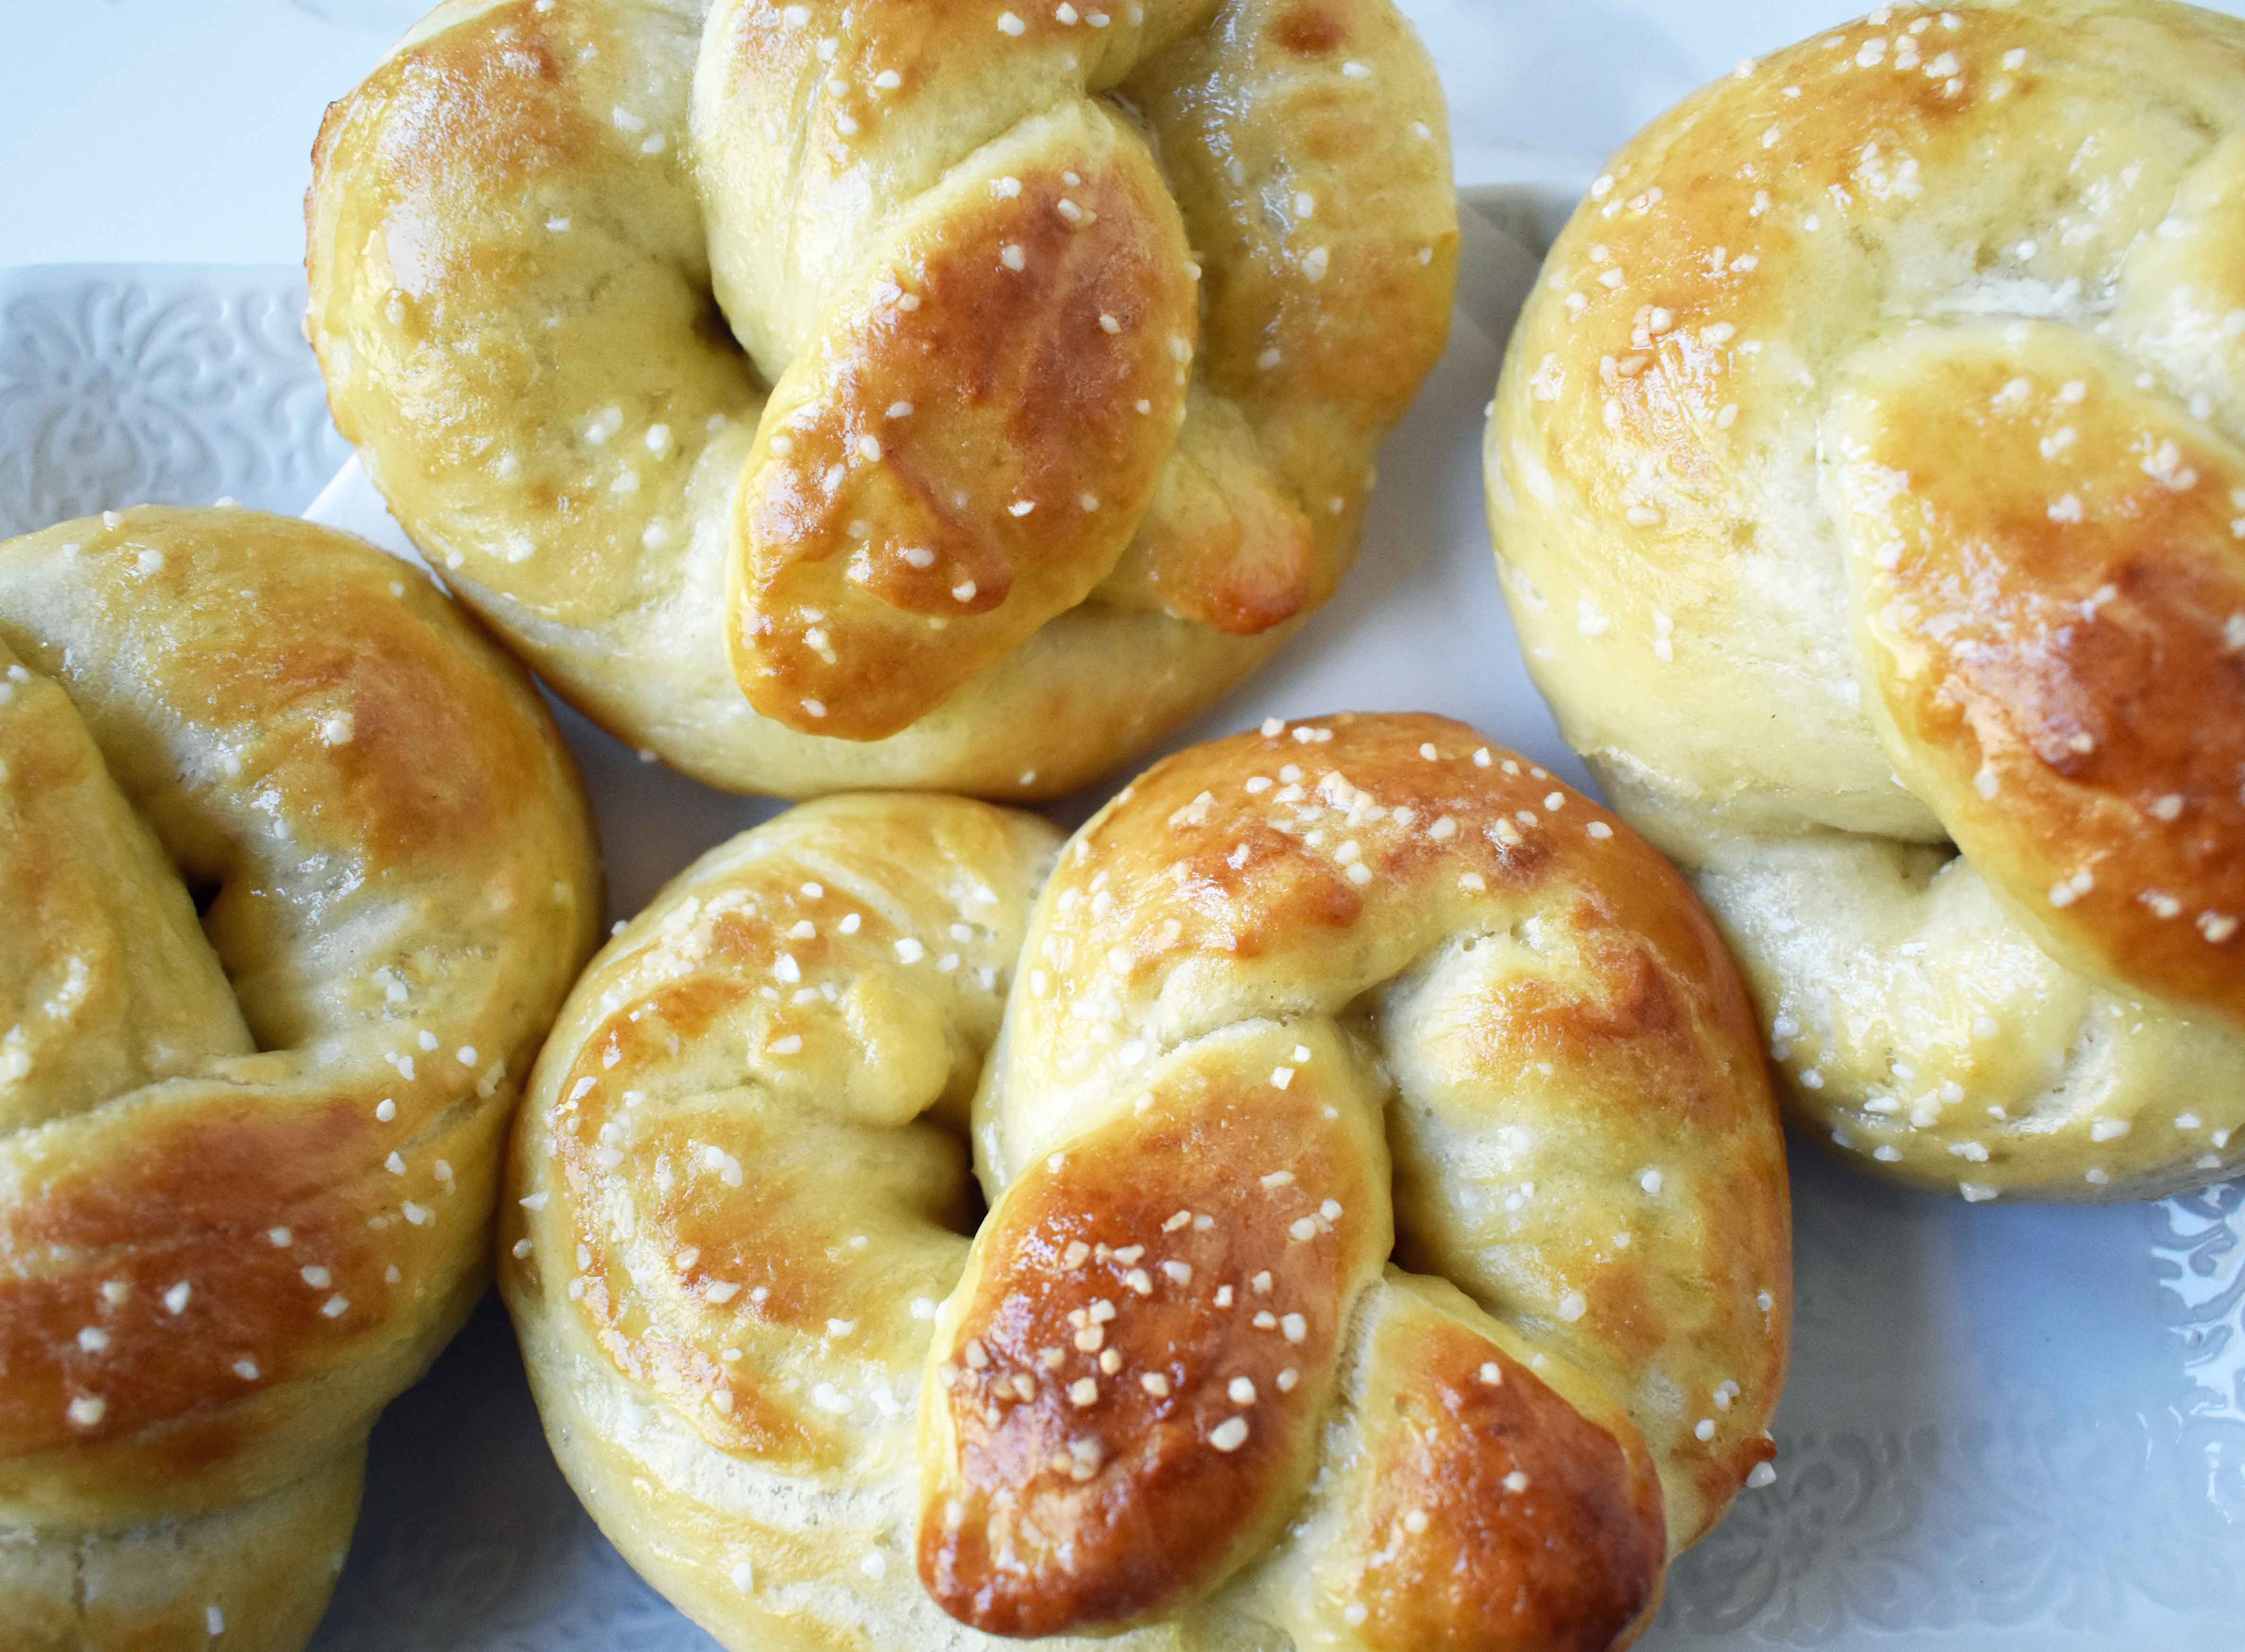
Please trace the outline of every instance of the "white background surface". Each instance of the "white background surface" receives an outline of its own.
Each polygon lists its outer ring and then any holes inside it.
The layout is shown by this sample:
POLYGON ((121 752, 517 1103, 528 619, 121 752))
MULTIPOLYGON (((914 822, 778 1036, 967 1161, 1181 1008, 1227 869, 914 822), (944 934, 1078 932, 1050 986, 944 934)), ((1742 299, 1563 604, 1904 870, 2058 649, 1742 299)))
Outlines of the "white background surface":
MULTIPOLYGON (((297 262, 302 255, 301 207, 311 144, 326 103, 346 91, 424 8, 421 0, 0 0, 0 267, 61 261, 297 262)), ((1434 51, 1451 98, 1463 180, 1489 176, 1496 147, 1589 159, 1611 149, 1680 95, 1751 53, 1769 50, 1865 9, 1847 0, 1401 0, 1434 51)), ((2221 10, 2245 13, 2245 0, 2216 0, 2221 10)))

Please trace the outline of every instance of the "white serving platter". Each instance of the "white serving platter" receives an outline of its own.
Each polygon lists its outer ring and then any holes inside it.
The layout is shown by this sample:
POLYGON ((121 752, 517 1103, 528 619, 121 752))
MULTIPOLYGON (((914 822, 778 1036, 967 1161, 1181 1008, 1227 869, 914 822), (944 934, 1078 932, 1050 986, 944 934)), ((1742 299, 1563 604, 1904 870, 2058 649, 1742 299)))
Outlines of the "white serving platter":
MULTIPOLYGON (((1794 1155, 1798 1298, 1793 1379, 1777 1422, 1778 1477, 1676 1567, 1647 1652, 1783 1646, 1867 1652, 2234 1652, 2245 1646, 2245 1182, 2156 1204, 2098 1210, 1964 1206, 1879 1186, 1805 1145, 1794 1155)), ((300 511, 347 455, 325 417, 315 370, 296 333, 302 279, 289 269, 90 265, 0 273, 0 534, 139 500, 241 502, 300 511)), ((316 1652, 708 1652, 714 1645, 636 1579, 577 1506, 544 1448, 503 1313, 488 1303, 464 1337, 377 1428, 364 1515, 316 1652)), ((1451 349, 1385 457, 1360 563, 1340 597, 1268 670, 1203 719, 1182 741, 1320 710, 1422 708, 1449 713, 1586 784, 1527 679, 1494 579, 1481 507, 1480 434, 1508 321, 1535 268, 1532 251, 1476 219, 1451 349)), ((630 913, 700 850, 773 812, 775 804, 724 796, 655 768, 567 713, 563 719, 600 812, 613 917, 630 913)), ((1564 163, 1542 163, 1475 199, 1527 236, 1560 213, 1581 178, 1564 163)), ((400 548, 404 541, 352 470, 309 512, 400 548)), ((1055 811, 1070 824, 1098 800, 1088 795, 1055 811)))

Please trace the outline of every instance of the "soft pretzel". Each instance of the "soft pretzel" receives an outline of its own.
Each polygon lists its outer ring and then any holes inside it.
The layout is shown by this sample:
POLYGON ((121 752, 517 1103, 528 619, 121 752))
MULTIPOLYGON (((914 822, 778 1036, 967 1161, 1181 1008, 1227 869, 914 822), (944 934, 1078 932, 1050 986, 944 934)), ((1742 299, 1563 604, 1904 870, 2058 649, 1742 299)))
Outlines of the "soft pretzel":
POLYGON ((71 523, 0 545, 0 1649, 13 1652, 230 1648, 290 1652, 309 1640, 349 1541, 370 1425, 449 1337, 487 1281, 491 1219, 506 1117, 598 917, 593 836, 573 768, 529 680, 417 572, 328 530, 243 511, 146 510, 71 523))
POLYGON ((1765 1430, 1783 1379, 1790 1305, 1787 1188, 1780 1137, 1746 998, 1711 926, 1673 870, 1602 809, 1446 719, 1387 715, 1272 727, 1173 757, 1128 788, 1060 854, 1040 823, 951 799, 870 796, 805 806, 720 850, 683 876, 594 963, 541 1056, 517 1138, 509 1293, 550 1437, 574 1485, 634 1565, 728 1646, 760 1651, 987 1646, 989 1635, 1147 1649, 1619 1648, 1652 1616, 1668 1558, 1706 1530, 1773 1450, 1765 1430))
POLYGON ((1688 865, 1742 958, 1794 1107, 1842 1148, 1896 1176, 1977 1199, 2145 1197, 2234 1174, 2245 1155, 2245 24, 2150 0, 2023 0, 2020 4, 1894 9, 1741 69, 1658 122, 1619 153, 1557 247, 1513 342, 1489 438, 1490 511, 1507 588, 1534 667, 1569 734, 1631 817, 1688 865))
POLYGON ((440 7, 326 122, 309 205, 311 326, 337 418, 404 525, 454 587, 568 698, 618 735, 718 786, 798 796, 870 785, 936 786, 1006 796, 1064 793, 1151 742, 1251 670, 1337 584, 1354 552, 1377 449, 1443 346, 1456 234, 1441 98, 1431 64, 1388 0, 1151 0, 1081 4, 476 0, 440 7))

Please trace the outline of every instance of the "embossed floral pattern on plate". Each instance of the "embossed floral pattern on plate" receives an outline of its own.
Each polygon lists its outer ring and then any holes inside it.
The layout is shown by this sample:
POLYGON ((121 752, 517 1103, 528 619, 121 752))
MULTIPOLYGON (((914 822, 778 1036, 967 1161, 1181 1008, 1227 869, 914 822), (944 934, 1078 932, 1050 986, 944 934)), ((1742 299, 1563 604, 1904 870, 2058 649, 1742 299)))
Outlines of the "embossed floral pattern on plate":
POLYGON ((349 454, 327 417, 323 391, 301 332, 305 295, 301 274, 285 269, 52 266, 0 274, 0 535, 18 532, 71 516, 139 503, 209 503, 225 496, 273 511, 300 511, 349 454))

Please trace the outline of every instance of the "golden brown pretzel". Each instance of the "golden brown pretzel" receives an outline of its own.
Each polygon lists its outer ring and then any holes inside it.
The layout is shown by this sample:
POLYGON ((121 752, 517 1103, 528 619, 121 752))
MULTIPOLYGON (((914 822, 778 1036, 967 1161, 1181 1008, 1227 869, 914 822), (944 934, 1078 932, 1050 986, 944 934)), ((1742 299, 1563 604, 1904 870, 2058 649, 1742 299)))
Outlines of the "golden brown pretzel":
POLYGON ((1148 0, 1107 6, 484 0, 441 7, 327 121, 309 204, 312 328, 337 417, 408 530, 466 599, 566 694, 614 732, 717 785, 800 795, 877 783, 1047 796, 1075 787, 1182 721, 1268 656, 1289 620, 1326 600, 1353 555, 1376 449, 1442 348, 1453 277, 1455 226, 1440 96, 1430 64, 1388 0, 1148 0))
POLYGON ((1541 684, 1624 809, 1688 864, 1744 959, 1795 1106, 1845 1149, 1909 1180, 1979 1198, 2147 1196, 2231 1173, 2245 1154, 2245 559, 2240 349, 2245 329, 2245 25, 2166 0, 2024 0, 2023 4, 1895 8, 1761 61, 1692 98, 1624 149, 1561 240, 1514 341, 1489 446, 1492 519, 1511 600, 1541 684))
POLYGON ((1785 1367, 1790 1277, 1783 1151, 1746 1004, 1712 929, 1673 871, 1603 810, 1446 719, 1389 715, 1306 722, 1201 747, 1156 766, 1078 833, 1047 882, 1054 837, 1036 821, 956 800, 868 796, 806 806, 735 842, 684 875, 595 962, 543 1053, 517 1140, 520 1266, 502 1269, 551 1439, 579 1492, 634 1562, 702 1625, 740 1649, 980 1647, 987 1634, 1150 1649, 1620 1647, 1651 1617, 1668 1557, 1703 1533, 1759 1464, 1785 1367), (992 1207, 978 1222, 962 1136, 973 1092, 972 1164, 992 1207))
POLYGON ((244 511, 142 510, 65 525, 0 545, 0 1649, 300 1648, 311 1634, 349 1539, 370 1425, 436 1354, 483 1288, 504 1123, 549 1019, 592 938, 599 894, 590 823, 571 763, 529 680, 416 572, 329 530, 244 511))

